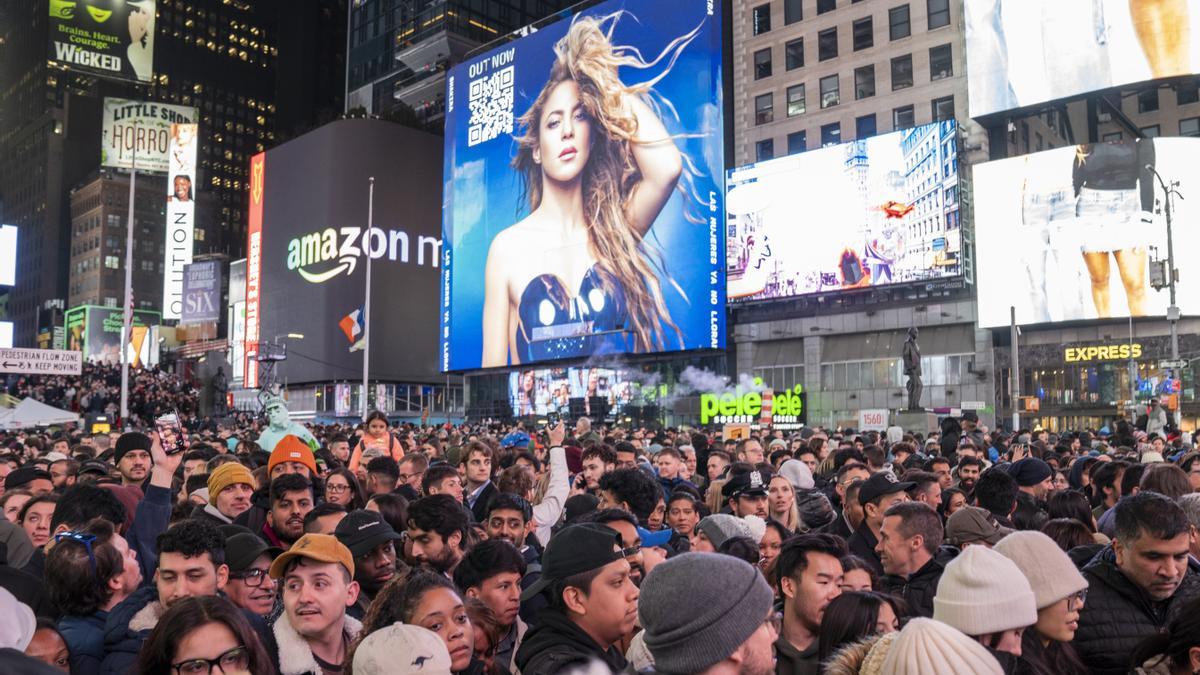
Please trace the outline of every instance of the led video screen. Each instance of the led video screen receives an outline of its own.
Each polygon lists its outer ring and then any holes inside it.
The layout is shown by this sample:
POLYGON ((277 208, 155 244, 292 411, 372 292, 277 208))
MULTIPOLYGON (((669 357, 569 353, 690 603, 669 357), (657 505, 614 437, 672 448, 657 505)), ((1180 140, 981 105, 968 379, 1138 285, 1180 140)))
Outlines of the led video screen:
POLYGON ((610 0, 462 63, 447 76, 440 368, 457 371, 604 355, 723 348, 725 337, 721 224, 724 215, 721 15, 712 0, 610 0))
POLYGON ((595 367, 518 369, 509 374, 509 396, 514 416, 561 414, 565 416, 570 414, 571 399, 575 399, 583 414, 592 415, 607 411, 618 412, 627 405, 654 402, 660 385, 647 386, 621 369, 595 367), (593 404, 597 404, 600 410, 592 410, 593 404))
POLYGON ((727 295, 731 301, 754 301, 950 278, 961 274, 961 230, 959 218, 956 127, 954 121, 945 121, 732 169, 728 175, 726 251, 727 295))
POLYGON ((1196 73, 1200 57, 1200 0, 1133 1, 1125 0, 971 0, 963 3, 966 27, 968 88, 970 115, 976 117, 1134 83, 1196 73))
POLYGON ((998 327, 1010 324, 1010 307, 1015 307, 1018 324, 1166 315, 1169 292, 1152 288, 1151 260, 1167 257, 1167 206, 1164 185, 1171 186, 1185 199, 1173 198, 1169 204, 1177 266, 1185 269, 1177 284, 1177 302, 1184 314, 1196 314, 1200 297, 1200 276, 1188 274, 1182 257, 1200 245, 1200 232, 1194 226, 1200 209, 1192 195, 1200 195, 1195 158, 1200 151, 1200 138, 1151 138, 1135 141, 1066 147, 974 166, 979 326, 998 327))

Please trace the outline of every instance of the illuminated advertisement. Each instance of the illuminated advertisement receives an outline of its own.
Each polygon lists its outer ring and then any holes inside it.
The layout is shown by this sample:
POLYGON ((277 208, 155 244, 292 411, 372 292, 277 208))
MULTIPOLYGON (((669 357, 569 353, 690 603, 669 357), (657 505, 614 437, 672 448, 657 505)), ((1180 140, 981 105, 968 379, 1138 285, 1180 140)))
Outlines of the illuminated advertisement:
POLYGON ((220 261, 210 260, 209 261, 195 262, 185 266, 183 282, 183 301, 181 323, 216 322, 220 319, 222 287, 222 269, 220 261))
POLYGON ((167 216, 164 258, 163 319, 181 319, 183 310, 183 280, 185 266, 191 263, 194 249, 195 205, 198 128, 196 124, 172 124, 170 131, 166 209, 167 216))
MULTIPOLYGON (((1193 199, 1172 198, 1168 206, 1163 186, 1177 183, 1176 190, 1185 197, 1200 193, 1195 158, 1200 151, 1200 139, 1175 137, 1067 147, 975 165, 974 172, 975 224, 979 325, 983 327, 1009 326, 1010 306, 1015 307, 1017 324, 1166 315, 1169 299, 1168 289, 1155 290, 1151 282, 1152 261, 1167 258, 1167 212, 1171 215, 1175 252, 1196 250, 1200 243, 1200 230, 1192 226, 1200 216, 1200 205, 1193 199)), ((1200 312, 1200 276, 1184 273, 1177 283, 1177 301, 1184 315, 1200 312)))
POLYGON ((447 76, 440 367, 448 372, 598 355, 724 348, 725 338, 721 223, 724 219, 721 21, 718 5, 710 0, 610 0, 461 64, 447 76))
POLYGON ((0 286, 13 286, 16 282, 16 270, 17 250, 18 228, 13 225, 0 225, 0 286))
MULTIPOLYGON (((87 362, 113 365, 121 363, 121 336, 124 318, 122 308, 84 305, 68 310, 65 315, 67 335, 66 349, 83 352, 83 357, 87 362)), ((128 350, 131 367, 155 366, 159 361, 158 326, 162 320, 158 312, 134 309, 128 350)))
POLYGON ((966 28, 969 106, 972 118, 1139 82, 1196 73, 1200 56, 1200 0, 1172 0, 1168 2, 1142 2, 1126 0, 971 0, 963 3, 966 28))
POLYGON ((136 168, 140 173, 169 173, 169 158, 172 124, 186 124, 198 122, 198 111, 194 107, 105 97, 101 130, 102 143, 101 166, 122 169, 136 168))
POLYGON ((600 367, 559 367, 520 370, 509 373, 509 398, 515 416, 542 415, 557 413, 567 417, 570 413, 573 398, 581 415, 594 415, 603 412, 618 412, 627 405, 653 403, 664 393, 665 385, 643 383, 639 378, 640 373, 631 373, 619 369, 600 367))
POLYGON ((156 12, 156 0, 49 0, 49 59, 72 70, 115 79, 137 82, 149 82, 152 78, 156 12))
POLYGON ((896 284, 946 279, 962 274, 955 122, 945 121, 732 169, 728 176, 726 250, 727 294, 731 301, 763 300, 896 284))
MULTIPOLYGON (((245 355, 252 367, 259 343, 287 340, 287 360, 278 366, 278 375, 291 383, 326 382, 363 377, 363 336, 368 335, 370 378, 394 382, 438 382, 436 334, 440 245, 441 138, 381 120, 346 119, 333 122, 251 158, 245 297, 245 355), (369 318, 364 318, 368 258, 371 266, 371 302, 369 318), (369 209, 370 179, 375 179, 373 210, 369 209)), ((257 386, 255 367, 246 368, 247 387, 257 386)))

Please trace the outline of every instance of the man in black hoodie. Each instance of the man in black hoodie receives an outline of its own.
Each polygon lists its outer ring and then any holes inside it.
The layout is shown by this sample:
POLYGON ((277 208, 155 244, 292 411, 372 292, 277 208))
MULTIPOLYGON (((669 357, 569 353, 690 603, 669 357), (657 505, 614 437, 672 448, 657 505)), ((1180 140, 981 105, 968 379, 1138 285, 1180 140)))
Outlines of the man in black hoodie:
POLYGON ((543 592, 548 593, 550 606, 539 614, 537 626, 527 633, 515 656, 515 664, 523 675, 552 675, 598 659, 614 672, 624 670, 629 664, 615 644, 633 631, 637 618, 638 591, 630 575, 631 570, 617 532, 603 524, 587 523, 567 527, 552 538, 543 556, 542 577, 523 593, 521 599, 526 601, 543 592))

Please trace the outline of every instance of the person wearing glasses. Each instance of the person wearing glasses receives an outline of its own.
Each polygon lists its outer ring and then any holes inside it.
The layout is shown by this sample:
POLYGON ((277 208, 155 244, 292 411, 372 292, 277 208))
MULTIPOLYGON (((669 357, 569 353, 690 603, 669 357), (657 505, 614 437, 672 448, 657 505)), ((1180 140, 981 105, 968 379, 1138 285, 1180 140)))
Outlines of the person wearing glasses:
POLYGON ((58 533, 46 562, 44 582, 51 600, 64 614, 56 626, 70 652, 70 667, 76 673, 93 673, 98 671, 104 656, 104 626, 109 612, 137 589, 142 580, 137 554, 115 529, 112 523, 102 518, 96 518, 77 530, 58 533))
POLYGON ((226 540, 225 552, 226 562, 229 568, 229 577, 224 590, 227 597, 238 607, 253 614, 265 617, 271 612, 276 595, 276 583, 268 573, 272 561, 283 552, 282 548, 267 545, 262 539, 249 532, 234 534, 226 540))
POLYGON ((1081 610, 1087 597, 1088 583, 1064 551, 1047 535, 1037 531, 1021 531, 1008 534, 995 545, 994 549, 1014 562, 1030 583, 1037 605, 1037 623, 1022 635, 1022 659, 1044 667, 1042 672, 1053 672, 1059 675, 1086 675, 1088 671, 1071 644, 1077 629, 1081 610))
POLYGON ((182 599, 164 614, 139 654, 135 672, 169 675, 203 675, 243 673, 267 673, 275 671, 260 640, 238 608, 223 598, 214 595, 182 599))

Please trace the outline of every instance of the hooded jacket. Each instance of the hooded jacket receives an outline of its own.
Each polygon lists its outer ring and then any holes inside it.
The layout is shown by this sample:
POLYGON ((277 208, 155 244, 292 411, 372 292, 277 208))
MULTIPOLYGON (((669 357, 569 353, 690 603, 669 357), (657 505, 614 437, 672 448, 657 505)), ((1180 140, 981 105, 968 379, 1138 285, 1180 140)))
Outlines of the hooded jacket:
POLYGON ((522 675, 555 675, 572 667, 585 665, 593 659, 600 659, 614 672, 624 670, 628 664, 623 654, 616 647, 602 648, 589 635, 562 613, 548 608, 539 615, 538 624, 527 632, 515 655, 514 663, 522 675))
POLYGON ((57 628, 69 650, 71 673, 86 674, 99 673, 105 654, 105 625, 109 612, 99 610, 87 616, 73 615, 64 616, 57 624, 57 628))
POLYGON ((1154 601, 1123 574, 1117 566, 1114 553, 1110 545, 1083 568, 1083 574, 1089 584, 1089 595, 1080 613, 1079 626, 1074 641, 1075 648, 1083 661, 1096 675, 1122 675, 1128 671, 1130 655, 1144 639, 1156 633, 1174 618, 1188 601, 1200 595, 1200 575, 1190 566, 1175 593, 1168 600, 1154 601))
POLYGON ((165 609, 158 600, 158 591, 156 586, 151 585, 140 588, 113 608, 109 613, 104 625, 104 637, 105 655, 99 671, 104 675, 117 675, 130 672, 137 658, 143 643, 156 625, 165 609))
POLYGON ((896 575, 885 575, 880 582, 881 590, 903 598, 916 616, 933 617, 933 600, 946 564, 955 557, 957 550, 950 547, 944 546, 939 548, 935 556, 914 573, 907 578, 896 575))

